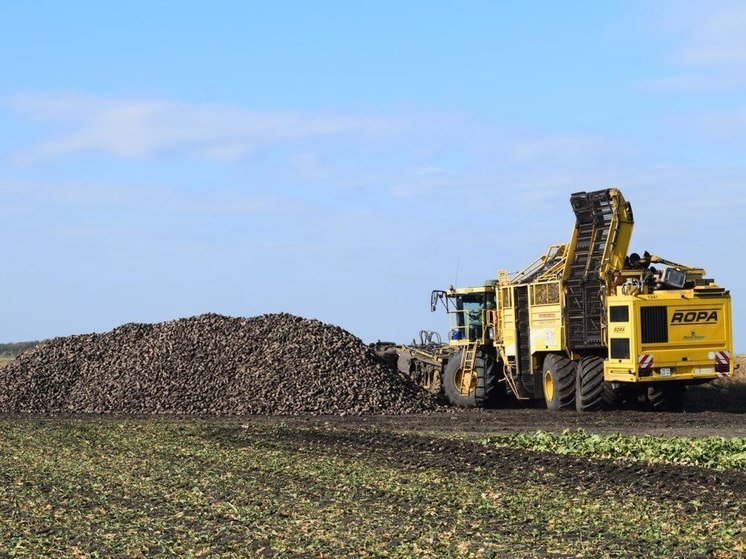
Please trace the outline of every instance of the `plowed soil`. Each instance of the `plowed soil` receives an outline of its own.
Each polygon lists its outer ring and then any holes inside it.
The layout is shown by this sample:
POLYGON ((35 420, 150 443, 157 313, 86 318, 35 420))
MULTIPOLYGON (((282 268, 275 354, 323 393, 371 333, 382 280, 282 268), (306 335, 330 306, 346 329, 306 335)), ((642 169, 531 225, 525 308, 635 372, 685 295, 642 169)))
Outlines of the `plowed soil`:
MULTIPOLYGON (((628 410, 608 412, 582 413, 571 411, 552 412, 545 409, 497 409, 493 410, 456 410, 449 412, 396 417, 388 416, 370 416, 343 418, 335 417, 323 417, 325 424, 378 428, 399 432, 411 431, 420 433, 435 432, 480 436, 493 433, 505 434, 537 431, 560 432, 566 429, 574 430, 581 429, 591 433, 617 433, 632 435, 746 437, 746 414, 707 411, 692 413, 670 413, 640 412, 628 410)), ((313 420, 298 419, 299 424, 313 420)))
POLYGON ((669 433, 674 426, 692 435, 744 434, 744 415, 719 413, 685 414, 627 413, 577 414, 524 409, 481 412, 442 412, 412 416, 306 417, 250 416, 229 418, 148 416, 137 419, 107 416, 35 417, 29 415, 0 417, 0 557, 67 557, 289 557, 496 558, 634 558, 709 557, 715 559, 742 557, 746 544, 746 471, 739 469, 717 471, 709 468, 570 456, 493 446, 480 441, 485 434, 583 427, 590 432, 669 433))
MULTIPOLYGON (((520 483, 528 481, 550 483, 556 489, 572 490, 581 487, 591 495, 628 494, 641 498, 657 500, 675 500, 684 503, 696 502, 698 509, 730 510, 738 514, 746 513, 746 473, 735 471, 719 472, 700 467, 669 465, 656 465, 566 456, 504 448, 491 448, 472 440, 442 436, 444 427, 455 423, 459 429, 486 428, 482 421, 474 421, 474 417, 445 418, 441 416, 428 425, 398 420, 390 422, 374 421, 364 427, 365 422, 346 422, 333 428, 328 424, 312 423, 303 428, 283 424, 272 430, 273 436, 267 437, 266 425, 255 429, 251 425, 217 430, 217 437, 223 441, 303 454, 349 458, 361 457, 396 467, 420 470, 433 468, 456 474, 473 475, 494 475, 498 473, 520 483), (402 427, 436 429, 432 436, 410 432, 397 432, 402 427)), ((538 414, 523 414, 523 429, 548 426, 546 421, 535 421, 538 414)))
MULTIPOLYGON (((491 412, 446 414, 412 417, 378 417, 317 420, 269 424, 263 421, 217 429, 214 436, 225 445, 247 446, 257 450, 285 452, 303 458, 333 457, 342 460, 363 460, 399 471, 439 471, 447 478, 469 478, 476 484, 497 480, 509 487, 523 487, 527 484, 543 487, 552 494, 580 494, 591 499, 641 502, 646 511, 673 506, 685 519, 694 514, 722 518, 741 518, 746 512, 746 471, 716 471, 702 467, 645 463, 581 457, 486 446, 471 438, 489 433, 582 428, 594 432, 618 432, 640 434, 671 434, 737 436, 746 436, 746 426, 743 416, 715 413, 685 415, 640 413, 598 414, 549 413, 545 410, 505 410, 491 412)), ((597 556, 643 557, 650 556, 648 543, 608 533, 597 556)), ((741 556, 735 550, 733 555, 710 552, 702 556, 730 557, 741 556)), ((487 521, 474 515, 475 525, 487 521)), ((551 555, 545 550, 538 553, 542 557, 551 555)), ((692 557, 690 549, 680 553, 692 557)))

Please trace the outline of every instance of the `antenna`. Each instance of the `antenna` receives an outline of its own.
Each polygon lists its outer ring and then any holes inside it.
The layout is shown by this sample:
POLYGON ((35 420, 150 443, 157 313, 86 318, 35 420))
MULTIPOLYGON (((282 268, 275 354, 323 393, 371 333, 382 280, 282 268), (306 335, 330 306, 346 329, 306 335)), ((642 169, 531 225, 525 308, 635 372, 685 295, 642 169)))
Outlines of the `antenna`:
POLYGON ((458 276, 459 270, 460 260, 461 259, 457 260, 455 275, 454 283, 454 287, 457 287, 458 283, 458 276))

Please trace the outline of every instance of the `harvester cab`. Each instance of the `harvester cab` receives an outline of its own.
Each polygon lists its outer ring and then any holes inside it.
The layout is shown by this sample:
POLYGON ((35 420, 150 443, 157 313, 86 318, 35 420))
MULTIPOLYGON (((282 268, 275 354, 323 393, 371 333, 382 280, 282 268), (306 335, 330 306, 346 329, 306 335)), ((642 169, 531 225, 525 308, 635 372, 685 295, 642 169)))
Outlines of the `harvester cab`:
POLYGON ((459 288, 451 286, 446 290, 436 290, 432 292, 431 301, 431 311, 437 310, 437 303, 441 302, 448 314, 450 325, 448 335, 448 341, 451 346, 463 346, 473 344, 491 344, 495 338, 496 316, 496 290, 494 281, 487 281, 483 286, 459 288))

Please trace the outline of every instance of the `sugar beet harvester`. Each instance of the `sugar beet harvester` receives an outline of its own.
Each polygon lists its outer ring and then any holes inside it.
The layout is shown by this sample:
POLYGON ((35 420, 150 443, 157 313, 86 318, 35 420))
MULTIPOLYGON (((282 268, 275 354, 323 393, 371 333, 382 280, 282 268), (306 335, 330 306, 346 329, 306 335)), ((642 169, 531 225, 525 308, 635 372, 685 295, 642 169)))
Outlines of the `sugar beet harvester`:
POLYGON ((577 220, 569 243, 550 246, 546 253, 518 273, 498 272, 498 278, 482 286, 433 291, 431 301, 432 311, 442 302, 451 320, 447 343, 440 343, 429 333, 423 333, 421 342, 397 348, 399 367, 431 391, 442 393, 451 404, 463 407, 498 406, 512 397, 522 400, 543 399, 550 410, 574 407, 581 411, 616 408, 626 401, 645 402, 654 409, 675 411, 683 408, 686 385, 702 383, 733 374, 731 302, 730 293, 705 276, 705 270, 673 262, 648 253, 627 255, 634 222, 631 207, 617 188, 572 194, 570 201, 577 220))

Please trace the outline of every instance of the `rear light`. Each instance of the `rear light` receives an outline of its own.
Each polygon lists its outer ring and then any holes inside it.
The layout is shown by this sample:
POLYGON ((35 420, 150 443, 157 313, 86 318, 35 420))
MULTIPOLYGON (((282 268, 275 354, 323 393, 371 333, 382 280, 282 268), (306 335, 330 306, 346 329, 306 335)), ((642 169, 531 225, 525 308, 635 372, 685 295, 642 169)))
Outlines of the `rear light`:
POLYGON ((639 369, 639 376, 650 376, 653 374, 653 370, 654 358, 652 354, 643 354, 638 357, 639 369))
POLYGON ((718 351, 710 353, 709 357, 715 361, 715 369, 716 373, 729 373, 731 364, 730 357, 730 353, 727 351, 718 351))

